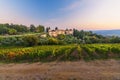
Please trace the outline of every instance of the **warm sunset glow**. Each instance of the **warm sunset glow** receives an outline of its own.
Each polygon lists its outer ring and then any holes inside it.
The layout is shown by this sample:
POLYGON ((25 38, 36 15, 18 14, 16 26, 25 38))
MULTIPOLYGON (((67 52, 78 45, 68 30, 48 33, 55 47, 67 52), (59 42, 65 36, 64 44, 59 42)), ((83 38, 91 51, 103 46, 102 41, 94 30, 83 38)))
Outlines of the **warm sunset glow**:
POLYGON ((37 24, 35 25, 41 24, 47 26, 55 27, 56 26, 63 28, 68 28, 66 27, 81 29, 89 30, 106 29, 120 29, 120 0, 41 0, 37 1, 31 0, 0 0, 0 23, 15 23, 28 25, 31 24, 37 24))

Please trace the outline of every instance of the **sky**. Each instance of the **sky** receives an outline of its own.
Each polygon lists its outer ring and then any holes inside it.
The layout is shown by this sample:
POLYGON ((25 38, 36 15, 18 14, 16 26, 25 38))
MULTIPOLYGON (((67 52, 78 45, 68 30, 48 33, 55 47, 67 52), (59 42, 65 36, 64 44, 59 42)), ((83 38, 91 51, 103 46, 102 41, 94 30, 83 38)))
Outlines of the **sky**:
POLYGON ((43 25, 47 27, 55 28, 56 27, 64 29, 65 28, 75 28, 81 30, 101 30, 116 29, 120 29, 120 0, 0 0, 0 23, 8 23, 21 24, 29 26, 30 24, 39 25, 43 25))

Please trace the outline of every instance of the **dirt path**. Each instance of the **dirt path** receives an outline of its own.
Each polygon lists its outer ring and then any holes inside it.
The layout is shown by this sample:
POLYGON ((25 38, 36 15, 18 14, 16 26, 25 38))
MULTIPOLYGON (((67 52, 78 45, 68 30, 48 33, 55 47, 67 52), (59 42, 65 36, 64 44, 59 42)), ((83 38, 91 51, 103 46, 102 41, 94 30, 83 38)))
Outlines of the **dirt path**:
POLYGON ((106 61, 96 61, 86 62, 82 61, 76 62, 60 62, 44 63, 36 63, 28 64, 30 63, 16 64, 0 64, 0 80, 120 80, 120 60, 108 60, 106 61))

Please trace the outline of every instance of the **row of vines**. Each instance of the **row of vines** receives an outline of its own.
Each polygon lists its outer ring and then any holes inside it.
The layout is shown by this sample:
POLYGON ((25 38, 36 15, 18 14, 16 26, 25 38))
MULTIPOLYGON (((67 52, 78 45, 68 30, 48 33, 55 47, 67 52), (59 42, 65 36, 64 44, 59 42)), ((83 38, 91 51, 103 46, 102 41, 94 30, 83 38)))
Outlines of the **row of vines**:
POLYGON ((119 59, 120 57, 120 44, 84 44, 86 45, 81 45, 81 47, 83 51, 85 59, 89 60, 100 59, 112 59, 110 58, 119 59))
POLYGON ((10 48, 0 48, 0 61, 3 62, 26 62, 31 61, 29 62, 42 61, 65 61, 70 60, 68 61, 79 60, 83 59, 86 60, 105 59, 112 59, 110 58, 119 59, 120 57, 120 44, 83 44, 79 45, 54 45, 44 46, 28 47, 24 47, 14 48, 16 47, 10 48))

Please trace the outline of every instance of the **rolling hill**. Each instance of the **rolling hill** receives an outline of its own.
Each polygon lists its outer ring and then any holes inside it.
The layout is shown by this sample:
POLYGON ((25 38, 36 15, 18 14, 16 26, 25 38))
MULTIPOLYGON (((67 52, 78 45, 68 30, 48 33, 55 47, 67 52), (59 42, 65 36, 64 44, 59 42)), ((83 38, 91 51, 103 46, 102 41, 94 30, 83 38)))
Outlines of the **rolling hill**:
POLYGON ((120 30, 94 30, 93 32, 101 35, 108 36, 120 36, 120 30))

